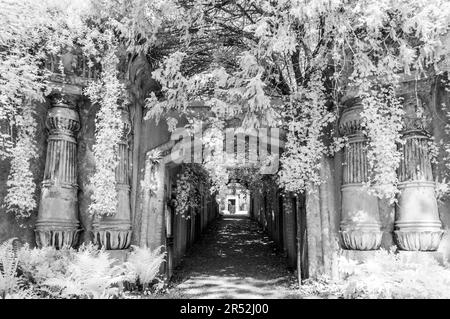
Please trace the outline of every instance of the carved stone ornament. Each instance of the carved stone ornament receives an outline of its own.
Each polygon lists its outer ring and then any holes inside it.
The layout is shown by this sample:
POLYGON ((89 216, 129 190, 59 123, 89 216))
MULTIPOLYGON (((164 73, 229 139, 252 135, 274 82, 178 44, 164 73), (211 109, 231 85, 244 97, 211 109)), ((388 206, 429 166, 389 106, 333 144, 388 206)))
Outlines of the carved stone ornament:
POLYGON ((439 216, 429 150, 429 131, 430 117, 421 99, 410 93, 404 100, 405 110, 405 125, 404 136, 405 144, 401 146, 402 156, 398 172, 400 194, 398 196, 398 204, 396 210, 394 238, 400 250, 417 251, 433 251, 437 250, 444 232, 439 216))
POLYGON ((41 196, 36 227, 36 242, 39 247, 48 246, 59 248, 66 246, 76 246, 79 231, 77 188, 77 143, 75 135, 80 129, 80 122, 75 103, 59 98, 54 99, 49 110, 46 123, 49 133, 44 178, 42 183, 41 196))
POLYGON ((340 120, 340 133, 348 137, 348 143, 344 150, 343 179, 343 183, 341 188, 342 196, 342 220, 340 224, 340 231, 342 244, 345 249, 356 250, 375 250, 379 248, 381 244, 382 233, 378 207, 378 199, 365 188, 365 184, 368 180, 368 167, 366 151, 367 143, 367 139, 362 133, 361 119, 362 105, 358 99, 354 99, 349 107, 345 109, 340 120))

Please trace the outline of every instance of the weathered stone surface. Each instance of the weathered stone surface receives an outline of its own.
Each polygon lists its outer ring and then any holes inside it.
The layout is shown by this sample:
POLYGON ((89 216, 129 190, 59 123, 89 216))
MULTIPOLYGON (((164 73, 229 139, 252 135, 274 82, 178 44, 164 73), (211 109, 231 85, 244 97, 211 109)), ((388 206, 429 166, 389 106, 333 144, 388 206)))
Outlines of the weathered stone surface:
POLYGON ((398 172, 400 194, 398 196, 398 203, 396 211, 395 228, 395 236, 396 242, 400 249, 415 251, 434 251, 438 249, 443 234, 442 225, 440 220, 435 192, 435 183, 433 177, 429 148, 429 120, 428 112, 420 97, 414 94, 408 94, 404 96, 405 118, 405 128, 403 132, 405 144, 401 147, 402 157, 398 172), (419 118, 416 114, 423 114, 419 118))
POLYGON ((402 250, 397 252, 399 258, 402 262, 407 263, 417 263, 419 262, 423 264, 436 262, 441 265, 444 266, 445 260, 444 262, 444 257, 443 253, 435 251, 406 251, 402 250))
POLYGON ((400 249, 410 251, 436 251, 439 246, 441 240, 444 232, 443 230, 431 231, 426 231, 422 230, 418 231, 406 231, 396 230, 395 233, 395 238, 398 245, 400 249))
POLYGON ((394 233, 394 228, 395 208, 393 204, 389 203, 389 199, 379 199, 378 202, 379 211, 380 219, 381 224, 383 233, 380 247, 384 249, 388 250, 394 245, 394 241, 393 237, 394 233))
POLYGON ((83 230, 80 242, 86 243, 92 240, 92 217, 89 213, 89 207, 92 201, 91 199, 92 191, 90 184, 90 177, 95 173, 95 161, 93 151, 93 146, 95 143, 95 118, 100 106, 97 104, 92 105, 88 100, 81 100, 79 104, 79 111, 81 124, 81 128, 78 135, 78 159, 77 163, 79 171, 78 178, 79 190, 78 194, 79 208, 79 217, 83 230))
POLYGON ((53 246, 59 248, 63 246, 75 246, 77 242, 79 229, 78 213, 77 184, 77 167, 76 163, 77 147, 75 134, 80 128, 79 116, 76 107, 76 102, 59 96, 55 96, 47 116, 47 127, 49 131, 44 179, 42 183, 41 197, 36 225, 36 241, 39 246, 53 246))
MULTIPOLYGON (((382 236, 382 232, 377 230, 373 231, 369 230, 344 230, 340 232, 344 248, 352 250, 363 250, 361 251, 370 250, 375 250, 379 248, 381 244, 382 236)), ((379 227, 377 223, 376 227, 379 227)))
POLYGON ((357 99, 351 99, 349 108, 345 109, 340 120, 340 132, 348 138, 348 144, 344 150, 344 160, 341 191, 342 193, 342 211, 340 229, 343 248, 358 250, 374 250, 379 248, 381 244, 382 234, 378 202, 378 198, 369 193, 365 185, 368 181, 368 167, 366 151, 367 143, 367 139, 362 132, 361 119, 362 106, 357 99))

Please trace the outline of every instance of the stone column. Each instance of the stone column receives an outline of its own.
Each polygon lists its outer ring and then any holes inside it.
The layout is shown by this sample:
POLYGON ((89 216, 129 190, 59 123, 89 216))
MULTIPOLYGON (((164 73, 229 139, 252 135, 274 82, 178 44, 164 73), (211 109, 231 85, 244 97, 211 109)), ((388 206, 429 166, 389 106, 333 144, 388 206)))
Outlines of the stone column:
POLYGON ((404 96, 405 115, 403 137, 406 143, 401 147, 402 153, 402 159, 398 170, 399 186, 398 205, 396 205, 396 215, 394 225, 395 240, 400 250, 417 251, 436 251, 443 235, 442 225, 439 216, 432 171, 429 150, 430 137, 426 111, 423 107, 421 100, 414 94, 409 94, 404 96))
POLYGON ((118 200, 117 213, 113 216, 95 217, 93 228, 94 243, 109 250, 119 250, 129 248, 131 241, 131 215, 130 196, 129 173, 129 155, 128 136, 131 130, 131 124, 127 108, 123 106, 122 110, 123 133, 119 145, 119 153, 118 155, 119 163, 116 169, 116 185, 118 200))
POLYGON ((378 198, 370 194, 364 185, 368 180, 368 166, 366 152, 367 139, 362 131, 361 122, 361 117, 362 105, 356 98, 349 101, 350 107, 345 109, 340 120, 340 133, 348 138, 348 145, 344 148, 343 182, 341 187, 342 197, 342 217, 340 225, 340 232, 343 248, 353 250, 376 250, 381 246, 382 233, 378 207, 378 198))
POLYGON ((77 243, 79 228, 77 190, 78 192, 76 159, 77 149, 76 133, 80 128, 79 116, 74 102, 70 102, 61 98, 54 97, 48 114, 46 123, 49 133, 44 178, 42 183, 41 196, 36 227, 36 242, 39 247, 48 246, 59 248, 66 246, 73 246, 77 243))

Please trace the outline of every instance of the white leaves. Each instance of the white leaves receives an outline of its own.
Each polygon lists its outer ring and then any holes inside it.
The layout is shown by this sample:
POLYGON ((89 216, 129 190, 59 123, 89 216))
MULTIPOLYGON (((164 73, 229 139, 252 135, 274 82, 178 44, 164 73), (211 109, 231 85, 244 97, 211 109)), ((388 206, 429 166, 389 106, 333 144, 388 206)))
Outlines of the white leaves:
POLYGON ((163 61, 160 68, 152 72, 152 77, 161 84, 165 97, 164 101, 158 101, 153 91, 149 98, 147 98, 145 107, 149 109, 148 113, 146 115, 145 119, 153 118, 159 121, 161 114, 165 111, 173 109, 178 110, 185 110, 185 109, 190 101, 190 93, 196 90, 196 82, 190 81, 181 74, 181 65, 186 54, 180 51, 176 51, 166 58, 163 61))
POLYGON ((287 191, 298 192, 311 191, 310 187, 321 183, 320 172, 320 165, 321 158, 329 151, 322 140, 324 133, 324 128, 331 122, 335 120, 334 115, 326 110, 325 104, 326 102, 324 91, 319 72, 317 72, 312 79, 308 87, 300 89, 299 93, 286 108, 286 112, 284 115, 288 120, 288 130, 286 138, 285 150, 281 157, 281 165, 282 169, 279 173, 279 180, 280 186, 284 187, 287 191))
POLYGON ((177 180, 175 192, 176 203, 175 212, 188 220, 190 217, 189 213, 195 214, 196 210, 201 204, 202 193, 201 189, 205 187, 209 186, 209 177, 207 172, 204 168, 197 164, 183 164, 181 171, 177 176, 176 180, 177 180))
POLYGON ((110 298, 118 294, 118 289, 113 287, 116 284, 127 280, 132 279, 133 275, 127 274, 123 266, 115 266, 116 261, 109 256, 104 250, 98 250, 92 245, 83 245, 78 252, 74 253, 64 272, 56 272, 55 277, 46 279, 41 285, 50 287, 54 292, 54 297, 71 298, 77 297, 98 299, 101 298, 110 298))
POLYGON ((13 242, 17 238, 12 238, 0 244, 0 296, 6 293, 10 293, 18 289, 18 280, 17 273, 18 260, 14 246, 13 242))
POLYGON ((27 105, 22 116, 16 116, 16 124, 18 131, 17 141, 11 152, 11 167, 7 182, 8 190, 5 198, 5 202, 8 212, 14 213, 17 219, 28 218, 36 207, 35 191, 36 187, 30 167, 30 161, 37 156, 36 148, 34 138, 36 134, 36 124, 33 115, 33 111, 31 106, 27 105))
POLYGON ((365 131, 369 139, 369 143, 367 153, 367 158, 370 170, 372 173, 369 177, 369 183, 373 192, 381 198, 387 198, 394 202, 395 196, 398 192, 397 186, 398 180, 396 171, 400 164, 401 154, 397 147, 398 143, 402 143, 400 131, 403 126, 402 116, 404 113, 401 103, 395 95, 393 87, 391 87, 380 92, 372 91, 370 95, 363 96, 363 110, 361 114, 365 131))
POLYGON ((161 265, 165 261, 166 253, 162 251, 165 246, 161 246, 153 250, 149 248, 145 247, 140 247, 132 245, 133 249, 128 258, 125 266, 130 273, 137 278, 141 284, 146 285, 150 284, 156 277, 159 272, 161 265))
POLYGON ((118 164, 118 144, 123 133, 122 115, 119 109, 119 100, 124 100, 125 92, 124 85, 120 83, 117 77, 118 72, 116 68, 118 63, 114 50, 110 50, 107 54, 102 62, 103 69, 100 82, 94 83, 86 89, 86 93, 94 103, 96 102, 100 104, 100 109, 96 116, 96 141, 93 148, 95 163, 95 172, 89 181, 92 185, 93 192, 91 196, 92 200, 89 210, 92 214, 96 214, 100 216, 107 216, 114 215, 117 209, 118 201, 116 187, 116 177, 115 170, 118 164))

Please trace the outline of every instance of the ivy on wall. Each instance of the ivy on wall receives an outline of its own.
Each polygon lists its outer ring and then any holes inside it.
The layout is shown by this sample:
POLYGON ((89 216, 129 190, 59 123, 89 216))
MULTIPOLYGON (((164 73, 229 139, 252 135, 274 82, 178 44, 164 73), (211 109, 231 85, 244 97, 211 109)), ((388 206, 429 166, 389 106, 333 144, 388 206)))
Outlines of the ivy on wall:
POLYGON ((33 109, 27 107, 22 115, 16 116, 17 140, 11 151, 11 166, 7 184, 8 188, 5 200, 7 211, 14 214, 19 223, 25 218, 30 216, 36 206, 35 185, 30 168, 30 160, 36 158, 37 154, 34 138, 36 134, 36 123, 33 117, 33 109))
POLYGON ((201 208, 201 201, 202 197, 208 194, 209 186, 210 182, 208 174, 199 164, 182 164, 180 173, 176 176, 175 199, 175 212, 184 218, 189 219, 191 215, 189 213, 195 213, 200 206, 201 208))
POLYGON ((115 170, 118 164, 118 144, 123 133, 124 125, 121 118, 121 112, 119 109, 119 101, 123 100, 125 95, 125 86, 119 81, 117 68, 118 64, 118 59, 115 52, 115 47, 113 43, 110 43, 110 47, 106 55, 102 61, 102 72, 100 81, 94 83, 87 88, 85 93, 90 98, 93 103, 99 103, 100 107, 99 111, 96 115, 96 127, 95 134, 96 140, 93 149, 95 164, 95 171, 90 180, 93 192, 91 197, 92 201, 89 210, 91 213, 99 216, 111 216, 116 213, 118 202, 116 187, 116 178, 115 170))
MULTIPOLYGON (((234 1, 194 0, 189 2, 177 0, 134 1, 50 0, 32 1, 0 0, 0 99, 0 123, 6 122, 17 130, 17 138, 11 139, 6 130, 0 130, 5 143, 0 146, 0 156, 11 160, 6 206, 17 216, 27 217, 36 208, 35 189, 29 162, 35 155, 32 114, 33 104, 52 91, 47 84, 50 74, 42 62, 52 55, 62 55, 70 48, 80 48, 90 67, 101 65, 101 78, 91 83, 84 93, 101 107, 96 119, 96 142, 94 149, 96 169, 91 181, 94 190, 91 212, 101 215, 114 215, 117 203, 114 174, 117 158, 117 143, 122 127, 117 106, 124 90, 117 75, 118 57, 122 51, 131 58, 140 53, 152 55, 156 69, 152 76, 161 86, 161 91, 147 98, 148 115, 159 119, 174 110, 190 118, 200 119, 210 126, 232 119, 240 119, 244 127, 256 128, 262 126, 283 127, 289 134, 279 173, 279 185, 289 191, 302 192, 308 189, 308 185, 320 183, 319 164, 321 158, 331 154, 325 133, 329 124, 336 120, 339 109, 339 99, 349 91, 362 98, 364 107, 363 115, 368 141, 368 159, 373 172, 369 185, 379 196, 394 198, 397 180, 394 174, 400 157, 394 146, 400 141, 401 117, 400 104, 392 91, 401 83, 399 74, 413 75, 436 74, 442 57, 449 54, 449 46, 445 44, 450 18, 450 4, 446 0, 426 1, 407 0, 395 1, 366 0, 362 1, 325 0, 301 1, 238 0, 234 1), (194 113, 187 107, 192 100, 202 100, 209 109, 207 113, 194 113), (274 98, 282 102, 272 104, 274 98), (382 89, 388 83, 392 88, 382 89)), ((215 182, 210 183, 216 191, 220 181, 226 180, 228 174, 223 166, 215 165, 214 158, 210 165, 203 163, 215 182)), ((186 194, 194 192, 185 177, 180 187, 180 212, 188 206, 186 194)), ((168 117, 170 128, 175 126, 175 119, 168 117)))
POLYGON ((68 51, 79 52, 87 62, 87 67, 94 71, 94 67, 101 65, 101 77, 96 81, 91 81, 84 93, 94 102, 101 106, 96 118, 96 142, 93 148, 96 167, 91 182, 93 190, 91 212, 100 215, 113 215, 116 209, 117 201, 115 186, 115 168, 117 164, 117 144, 122 130, 121 115, 118 109, 119 99, 123 98, 124 87, 118 79, 118 56, 125 53, 131 56, 146 51, 155 44, 157 32, 164 22, 176 18, 178 13, 172 1, 121 0, 117 1, 65 0, 20 1, 10 0, 0 0, 0 19, 2 23, 0 27, 0 111, 1 134, 0 157, 11 161, 11 168, 8 179, 8 193, 5 199, 5 207, 18 218, 27 217, 37 208, 36 187, 30 167, 30 162, 36 155, 36 147, 34 139, 36 124, 32 116, 35 110, 34 103, 43 101, 52 90, 49 79, 53 72, 58 72, 65 78, 63 62, 47 70, 46 63, 54 57, 63 57, 68 51), (11 135, 11 131, 17 131, 16 137, 11 135))

